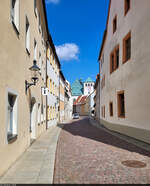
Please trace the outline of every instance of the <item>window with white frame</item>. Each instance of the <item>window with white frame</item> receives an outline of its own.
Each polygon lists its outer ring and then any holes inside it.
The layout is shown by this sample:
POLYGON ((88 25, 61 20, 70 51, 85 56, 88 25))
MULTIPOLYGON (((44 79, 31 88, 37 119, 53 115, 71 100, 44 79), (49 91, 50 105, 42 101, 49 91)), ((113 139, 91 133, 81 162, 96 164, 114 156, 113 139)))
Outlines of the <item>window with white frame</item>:
POLYGON ((35 39, 34 40, 34 59, 37 60, 37 43, 35 39))
POLYGON ((30 53, 30 26, 27 16, 26 18, 26 48, 29 53, 30 53))
POLYGON ((12 22, 15 27, 15 28, 19 34, 19 0, 11 0, 11 18, 12 22))
POLYGON ((34 0, 34 11, 36 18, 37 16, 37 2, 38 1, 34 0))
POLYGON ((40 12, 38 12, 39 24, 39 31, 41 34, 41 19, 40 12))
POLYGON ((7 127, 8 125, 7 132, 7 136, 8 142, 12 140, 13 138, 17 136, 17 95, 13 94, 15 93, 8 92, 8 98, 7 113, 7 127))

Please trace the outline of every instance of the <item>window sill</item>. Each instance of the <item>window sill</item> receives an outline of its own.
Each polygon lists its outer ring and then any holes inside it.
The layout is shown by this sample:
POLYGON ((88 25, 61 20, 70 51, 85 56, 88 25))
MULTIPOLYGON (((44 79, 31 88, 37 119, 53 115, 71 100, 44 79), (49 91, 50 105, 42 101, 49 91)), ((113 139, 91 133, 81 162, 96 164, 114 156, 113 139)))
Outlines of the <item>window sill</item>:
POLYGON ((129 10, 128 10, 124 12, 124 16, 126 16, 128 14, 129 10))
POLYGON ((16 141, 17 140, 17 136, 19 135, 12 135, 7 138, 8 140, 8 144, 10 144, 16 141))
POLYGON ((121 115, 117 117, 121 118, 125 118, 125 116, 123 115, 121 115))
POLYGON ((12 23, 12 24, 15 31, 18 37, 19 37, 19 33, 20 34, 13 20, 12 23))
POLYGON ((123 64, 128 62, 131 58, 128 59, 123 61, 123 64))

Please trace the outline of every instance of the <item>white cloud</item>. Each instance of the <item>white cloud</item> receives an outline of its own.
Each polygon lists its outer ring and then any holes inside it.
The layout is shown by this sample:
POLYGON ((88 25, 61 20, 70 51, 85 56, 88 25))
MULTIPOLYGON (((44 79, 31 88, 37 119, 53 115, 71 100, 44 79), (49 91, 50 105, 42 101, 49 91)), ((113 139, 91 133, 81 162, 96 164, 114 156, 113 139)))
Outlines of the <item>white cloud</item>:
POLYGON ((57 46, 56 47, 56 51, 58 56, 60 60, 67 61, 74 60, 78 60, 79 47, 75 44, 73 43, 65 43, 65 44, 57 46))
POLYGON ((49 3, 58 4, 60 0, 46 0, 46 3, 49 4, 49 3))

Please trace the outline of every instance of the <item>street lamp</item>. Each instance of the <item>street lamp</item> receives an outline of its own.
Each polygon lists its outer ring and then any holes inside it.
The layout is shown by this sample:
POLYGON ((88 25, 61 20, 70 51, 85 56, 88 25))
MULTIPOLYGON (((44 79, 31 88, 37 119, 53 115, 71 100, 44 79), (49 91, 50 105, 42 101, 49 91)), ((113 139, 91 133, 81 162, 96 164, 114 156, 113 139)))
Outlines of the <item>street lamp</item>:
POLYGON ((37 65, 37 61, 35 60, 33 60, 33 66, 28 69, 31 71, 31 81, 34 83, 28 83, 26 79, 25 82, 25 89, 27 94, 27 91, 29 87, 34 85, 35 86, 39 79, 38 76, 39 73, 37 73, 41 70, 40 69, 37 65))

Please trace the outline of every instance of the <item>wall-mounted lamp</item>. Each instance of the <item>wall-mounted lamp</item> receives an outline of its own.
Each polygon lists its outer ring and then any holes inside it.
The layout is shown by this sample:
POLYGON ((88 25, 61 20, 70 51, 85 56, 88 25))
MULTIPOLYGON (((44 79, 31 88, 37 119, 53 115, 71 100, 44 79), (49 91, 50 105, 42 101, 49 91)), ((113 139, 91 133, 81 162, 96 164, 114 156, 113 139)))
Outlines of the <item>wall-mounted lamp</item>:
POLYGON ((28 88, 33 85, 35 86, 39 79, 38 76, 39 73, 37 73, 41 70, 40 69, 37 65, 37 61, 35 60, 33 60, 33 66, 28 69, 31 71, 31 79, 33 83, 28 83, 26 79, 25 82, 25 86, 26 94, 28 89, 28 88))

